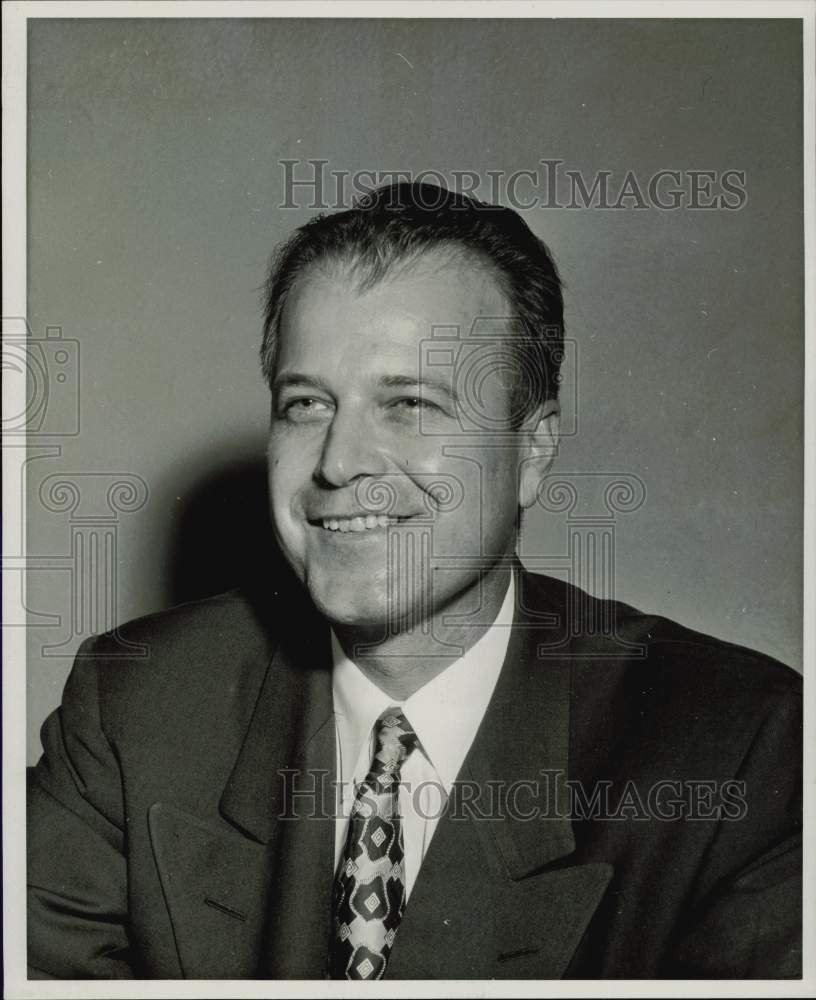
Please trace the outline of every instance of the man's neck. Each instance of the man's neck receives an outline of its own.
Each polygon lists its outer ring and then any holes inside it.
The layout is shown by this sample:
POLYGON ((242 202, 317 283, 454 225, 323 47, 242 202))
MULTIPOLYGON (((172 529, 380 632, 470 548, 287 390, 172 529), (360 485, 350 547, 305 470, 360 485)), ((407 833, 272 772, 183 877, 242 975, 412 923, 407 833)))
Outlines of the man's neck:
POLYGON ((334 625, 334 631, 345 653, 369 679, 395 701, 402 702, 443 671, 475 645, 495 622, 507 592, 512 572, 509 562, 503 561, 490 569, 481 579, 481 598, 477 614, 469 614, 470 621, 450 621, 474 609, 467 606, 467 597, 462 595, 445 606, 434 611, 433 617, 410 629, 396 631, 383 638, 381 628, 334 625))

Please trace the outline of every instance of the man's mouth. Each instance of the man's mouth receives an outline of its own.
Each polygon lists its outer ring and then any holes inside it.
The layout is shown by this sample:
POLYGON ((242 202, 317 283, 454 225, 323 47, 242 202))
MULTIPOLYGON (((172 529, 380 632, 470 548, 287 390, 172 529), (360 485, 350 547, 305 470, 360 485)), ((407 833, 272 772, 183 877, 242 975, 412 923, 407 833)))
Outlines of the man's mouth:
POLYGON ((409 517, 397 517, 380 514, 380 515, 367 514, 349 517, 327 517, 311 523, 321 526, 325 530, 333 532, 347 532, 360 533, 398 525, 410 519, 409 517))

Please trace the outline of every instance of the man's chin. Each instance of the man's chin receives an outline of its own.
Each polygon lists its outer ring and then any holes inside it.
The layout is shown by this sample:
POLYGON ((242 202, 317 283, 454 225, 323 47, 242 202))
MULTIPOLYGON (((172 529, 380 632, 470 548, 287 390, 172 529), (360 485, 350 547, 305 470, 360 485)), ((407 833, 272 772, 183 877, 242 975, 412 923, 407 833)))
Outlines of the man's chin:
POLYGON ((386 583, 379 585, 370 578, 366 581, 355 581, 352 575, 348 575, 344 581, 332 575, 328 579, 318 575, 307 576, 306 588, 315 607, 331 624, 342 627, 385 628, 390 618, 386 583))
POLYGON ((389 615, 387 609, 377 602, 347 601, 339 601, 310 592, 311 598, 318 611, 328 620, 330 624, 338 628, 357 628, 385 633, 388 627, 389 615))

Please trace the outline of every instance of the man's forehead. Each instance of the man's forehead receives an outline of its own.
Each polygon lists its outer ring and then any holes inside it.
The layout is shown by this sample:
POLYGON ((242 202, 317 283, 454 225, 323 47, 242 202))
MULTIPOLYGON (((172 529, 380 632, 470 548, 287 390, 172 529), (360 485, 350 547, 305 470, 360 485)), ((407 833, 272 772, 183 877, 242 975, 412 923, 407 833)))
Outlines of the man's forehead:
POLYGON ((298 278, 290 292, 280 324, 296 328, 316 322, 335 323, 346 318, 373 328, 387 323, 393 342, 418 330, 427 334, 433 326, 457 324, 465 335, 477 317, 510 315, 511 309, 495 273, 489 266, 471 258, 433 249, 407 262, 398 261, 383 275, 372 281, 361 262, 323 262, 312 266, 298 278))

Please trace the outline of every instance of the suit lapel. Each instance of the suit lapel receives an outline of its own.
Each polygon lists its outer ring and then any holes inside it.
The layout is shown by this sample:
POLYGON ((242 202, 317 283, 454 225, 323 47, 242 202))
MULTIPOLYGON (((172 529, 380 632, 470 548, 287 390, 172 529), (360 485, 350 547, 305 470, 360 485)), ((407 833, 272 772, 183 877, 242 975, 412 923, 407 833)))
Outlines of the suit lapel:
POLYGON ((613 874, 610 864, 567 866, 564 860, 575 850, 567 797, 571 670, 568 656, 539 658, 538 650, 558 646, 567 621, 558 608, 548 607, 546 619, 537 617, 528 593, 534 581, 516 566, 517 604, 513 632, 497 687, 434 836, 406 909, 386 976, 390 978, 559 978, 564 972, 613 874))
POLYGON ((516 880, 495 864, 498 856, 483 843, 474 820, 449 822, 441 821, 405 911, 386 975, 389 979, 464 979, 517 978, 554 979, 562 977, 614 873, 611 865, 600 863, 550 869, 516 880))
POLYGON ((205 822, 161 802, 151 808, 150 827, 153 849, 172 922, 183 975, 190 978, 321 977, 325 969, 334 860, 335 750, 328 629, 298 608, 299 642, 283 639, 268 666, 239 756, 220 800, 221 821, 205 822))
POLYGON ((203 821, 170 805, 155 802, 148 814, 149 831, 164 896, 170 915, 182 975, 187 978, 242 978, 255 976, 263 941, 268 873, 268 854, 265 847, 226 827, 203 821))

